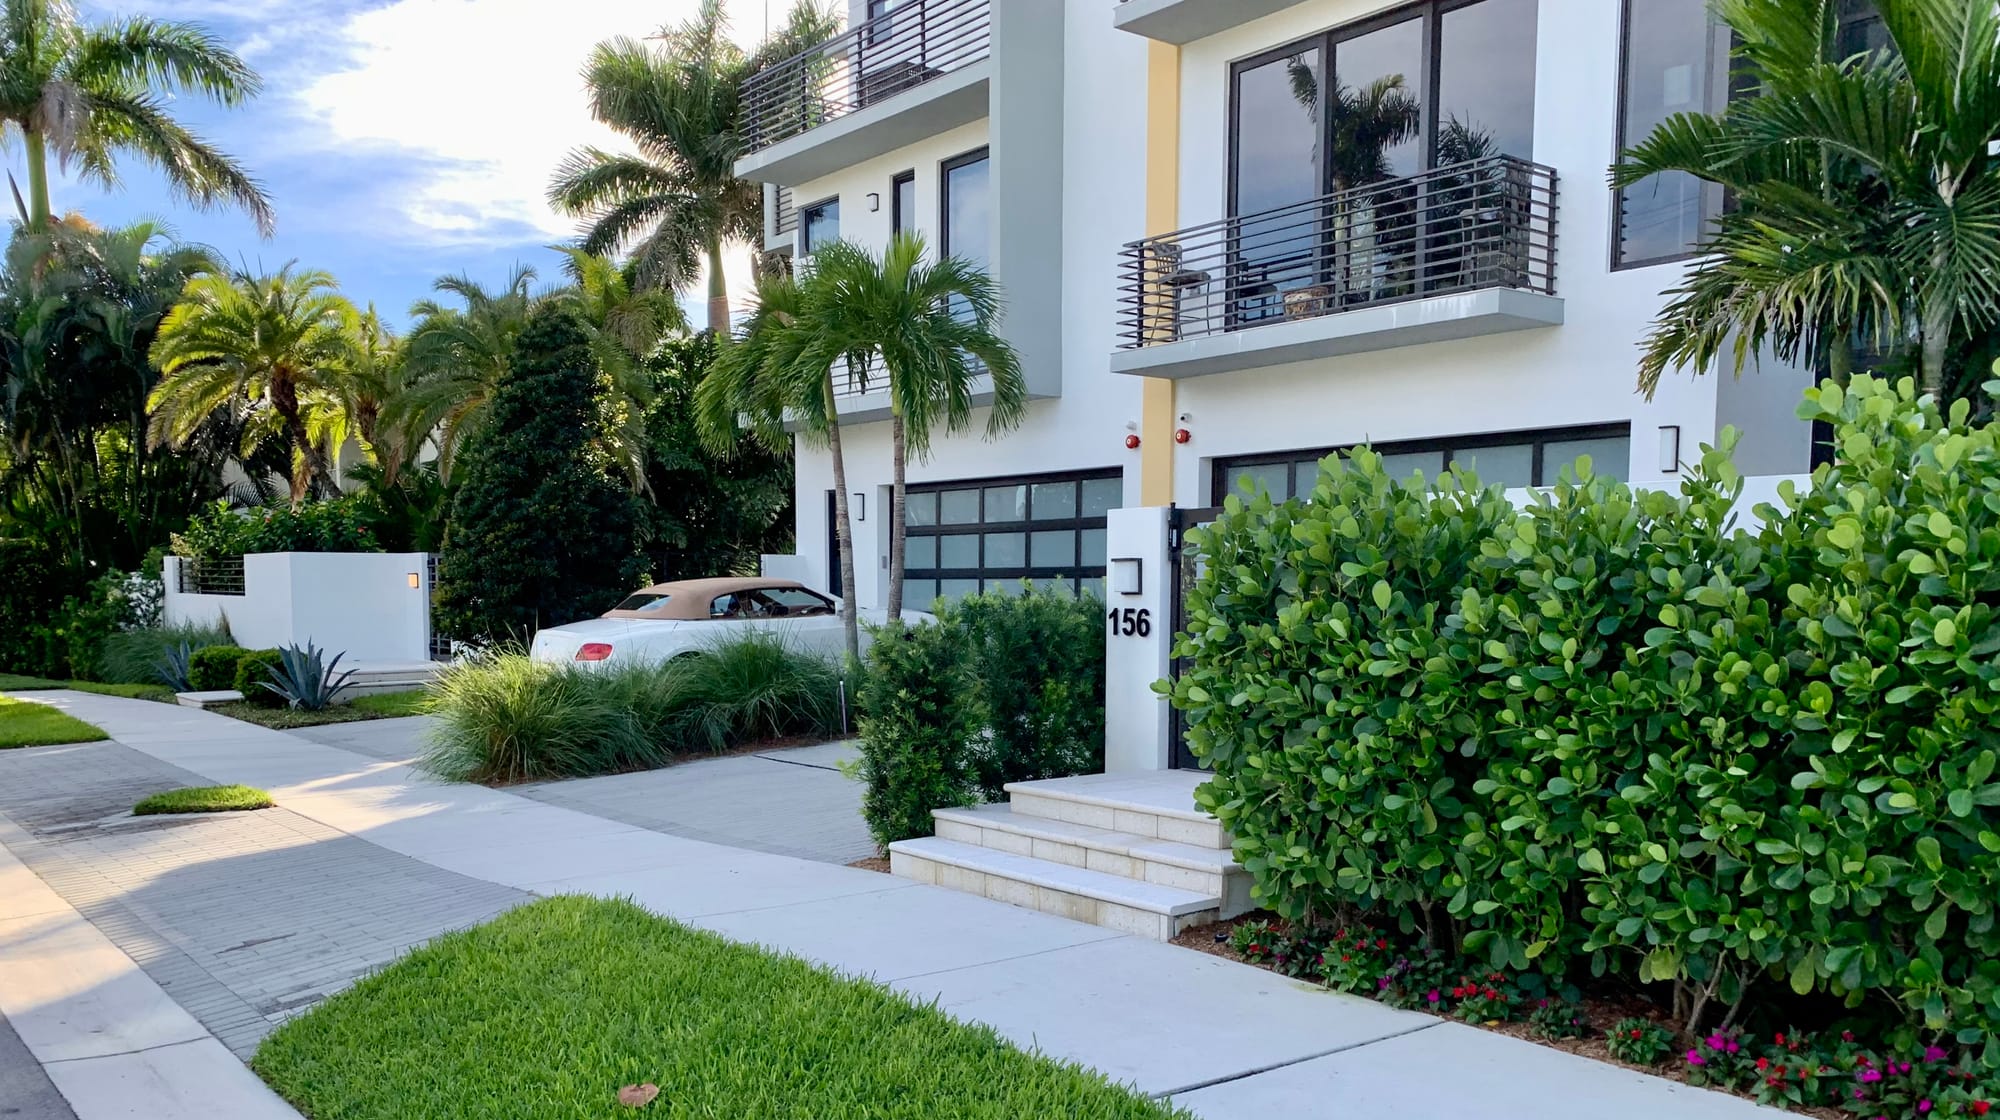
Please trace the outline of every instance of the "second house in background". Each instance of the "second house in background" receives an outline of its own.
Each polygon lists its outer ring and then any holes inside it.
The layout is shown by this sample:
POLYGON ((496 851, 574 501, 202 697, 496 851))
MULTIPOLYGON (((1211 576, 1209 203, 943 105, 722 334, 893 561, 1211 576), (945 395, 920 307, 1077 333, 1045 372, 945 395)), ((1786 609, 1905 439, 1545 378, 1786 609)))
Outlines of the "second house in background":
MULTIPOLYGON (((1308 489, 1317 458, 1368 441, 1400 471, 1438 472, 1454 461, 1509 487, 1545 484, 1586 454, 1596 471, 1636 482, 1666 481, 1726 424, 1745 431, 1736 462, 1746 474, 1802 474, 1812 458, 1811 431, 1792 414, 1807 374, 1769 362, 1744 376, 1670 377, 1650 402, 1634 392, 1637 346, 1722 200, 1693 180, 1663 176, 1617 193, 1604 184, 1618 151, 1674 112, 1720 109, 1729 95, 1727 44, 1700 0, 1147 0, 1071 4, 1055 0, 855 0, 847 33, 745 86, 747 152, 737 172, 767 185, 767 248, 804 254, 837 237, 879 250, 898 229, 987 266, 1006 291, 1005 334, 1020 352, 1032 402, 1023 427, 1000 442, 941 436, 930 461, 910 465, 909 601, 1035 580, 1102 586, 1105 512, 1126 505, 1209 506, 1244 484, 1287 496, 1308 489)), ((886 395, 877 376, 840 394, 862 606, 880 605, 887 585, 889 452, 886 395)), ((826 453, 802 444, 797 465, 799 576, 837 592, 826 453)), ((1861 46, 1879 29, 1857 13, 1846 34, 1861 46)))

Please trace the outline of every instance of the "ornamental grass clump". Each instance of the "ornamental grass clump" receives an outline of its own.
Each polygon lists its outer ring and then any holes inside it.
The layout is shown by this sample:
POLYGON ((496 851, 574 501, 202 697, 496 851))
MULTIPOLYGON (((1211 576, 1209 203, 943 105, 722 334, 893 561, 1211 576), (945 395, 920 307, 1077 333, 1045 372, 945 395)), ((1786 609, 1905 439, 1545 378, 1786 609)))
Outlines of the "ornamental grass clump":
POLYGON ((1309 500, 1230 497, 1215 524, 1190 535, 1203 560, 1177 650, 1191 668, 1164 688, 1187 714, 1191 747, 1216 773, 1197 798, 1229 828, 1262 903, 1305 930, 1363 916, 1495 966, 1567 977, 1586 969, 1655 986, 1690 1038, 1732 1024, 1776 994, 1821 995, 1892 1022, 1898 1038, 1950 1037, 2000 1064, 2000 782, 1995 779, 2000 678, 2000 427, 1972 424, 1965 404, 1944 415, 1910 385, 1864 378, 1807 392, 1801 416, 1833 424, 1838 460, 1767 508, 1755 533, 1732 527, 1742 481, 1728 459, 1737 436, 1728 431, 1672 491, 1640 491, 1580 469, 1521 508, 1457 469, 1428 489, 1391 477, 1367 448, 1325 462, 1309 500))

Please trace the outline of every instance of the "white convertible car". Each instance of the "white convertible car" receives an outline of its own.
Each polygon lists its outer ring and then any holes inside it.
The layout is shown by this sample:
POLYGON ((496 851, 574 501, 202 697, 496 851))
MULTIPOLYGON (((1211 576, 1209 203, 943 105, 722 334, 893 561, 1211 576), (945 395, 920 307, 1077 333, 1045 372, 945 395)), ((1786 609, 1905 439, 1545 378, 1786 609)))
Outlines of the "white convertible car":
MULTIPOLYGON (((539 661, 614 665, 664 661, 700 651, 731 636, 757 630, 779 636, 790 648, 838 659, 844 654, 844 634, 837 603, 795 581, 763 578, 707 578, 664 583, 640 589, 600 618, 540 630, 532 642, 531 655, 539 661)), ((882 622, 882 611, 862 611, 864 620, 882 622)), ((925 622, 930 616, 906 611, 905 618, 925 622)), ((869 637, 864 629, 862 639, 864 651, 869 637)))

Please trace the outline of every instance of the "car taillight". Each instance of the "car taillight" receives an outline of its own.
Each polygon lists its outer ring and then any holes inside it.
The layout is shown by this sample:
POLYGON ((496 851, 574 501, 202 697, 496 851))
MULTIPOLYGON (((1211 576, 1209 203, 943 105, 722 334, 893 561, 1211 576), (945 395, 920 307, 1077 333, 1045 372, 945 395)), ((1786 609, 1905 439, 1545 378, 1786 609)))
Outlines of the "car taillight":
POLYGON ((613 651, 612 645, 607 643, 586 643, 580 647, 575 655, 574 660, 581 662, 603 661, 609 658, 613 651))

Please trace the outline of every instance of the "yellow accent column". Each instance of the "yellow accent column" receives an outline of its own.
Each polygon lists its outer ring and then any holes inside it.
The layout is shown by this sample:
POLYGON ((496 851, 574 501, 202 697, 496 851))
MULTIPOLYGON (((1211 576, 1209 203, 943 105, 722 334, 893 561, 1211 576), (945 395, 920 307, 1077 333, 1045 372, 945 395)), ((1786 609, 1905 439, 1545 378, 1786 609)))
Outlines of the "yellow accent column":
MULTIPOLYGON (((1179 226, 1180 47, 1155 41, 1150 43, 1147 89, 1145 231, 1148 237, 1171 232, 1179 226)), ((1148 378, 1143 380, 1141 425, 1141 505, 1167 506, 1174 502, 1175 431, 1177 427, 1176 384, 1172 379, 1148 378)))

